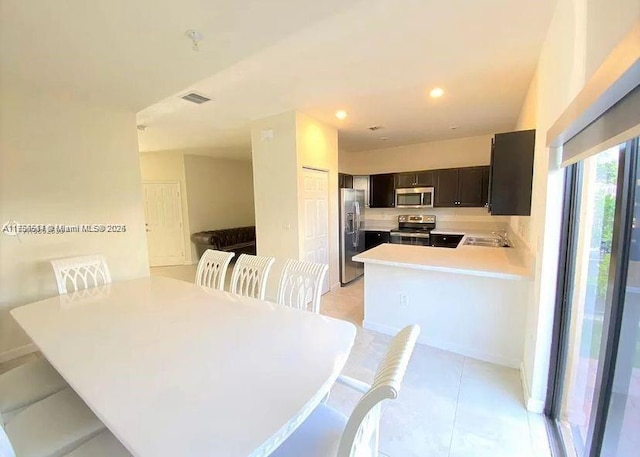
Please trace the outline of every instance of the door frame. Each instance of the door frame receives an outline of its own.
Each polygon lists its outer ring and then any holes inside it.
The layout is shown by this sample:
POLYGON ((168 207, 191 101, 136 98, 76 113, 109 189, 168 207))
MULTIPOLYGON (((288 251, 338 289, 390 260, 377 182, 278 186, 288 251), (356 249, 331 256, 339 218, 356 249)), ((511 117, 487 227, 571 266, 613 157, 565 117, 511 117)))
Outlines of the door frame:
MULTIPOLYGON (((185 212, 183 206, 183 189, 182 183, 178 180, 143 180, 142 182, 143 190, 145 184, 176 184, 178 187, 180 195, 180 202, 179 206, 180 210, 180 221, 182 229, 181 244, 182 242, 182 258, 181 265, 187 265, 192 263, 187 261, 187 246, 185 240, 187 224, 185 224, 185 212)), ((147 244, 147 256, 151 267, 153 267, 150 260, 149 243, 148 236, 146 235, 147 231, 147 222, 145 216, 145 237, 147 244)), ((157 265, 157 267, 168 266, 172 266, 170 265, 157 265)), ((143 200, 145 197, 143 191, 143 200)))

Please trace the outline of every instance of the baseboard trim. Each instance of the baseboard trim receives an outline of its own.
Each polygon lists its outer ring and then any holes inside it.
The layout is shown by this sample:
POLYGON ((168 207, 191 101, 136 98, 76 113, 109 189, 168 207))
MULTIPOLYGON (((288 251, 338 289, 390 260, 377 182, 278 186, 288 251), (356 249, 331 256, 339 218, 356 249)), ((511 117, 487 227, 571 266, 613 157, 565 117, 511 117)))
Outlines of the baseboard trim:
POLYGON ((341 285, 340 282, 338 282, 330 286, 330 291, 333 292, 339 289, 340 289, 341 285))
MULTIPOLYGON (((475 359, 515 369, 519 369, 522 361, 518 359, 514 359, 494 354, 476 350, 476 349, 458 345, 449 342, 430 339, 425 332, 422 331, 418 339, 418 343, 441 349, 475 359)), ((368 321, 365 319, 362 324, 365 329, 371 330, 388 335, 392 336, 402 329, 374 322, 368 321)))
POLYGON ((9 361, 29 354, 37 351, 38 349, 36 345, 32 343, 28 343, 28 344, 0 353, 0 363, 8 362, 9 361))
POLYGON ((519 369, 525 404, 527 410, 533 413, 542 414, 544 411, 544 401, 532 398, 529 391, 528 386, 526 372, 525 368, 524 363, 520 363, 520 369, 519 369))

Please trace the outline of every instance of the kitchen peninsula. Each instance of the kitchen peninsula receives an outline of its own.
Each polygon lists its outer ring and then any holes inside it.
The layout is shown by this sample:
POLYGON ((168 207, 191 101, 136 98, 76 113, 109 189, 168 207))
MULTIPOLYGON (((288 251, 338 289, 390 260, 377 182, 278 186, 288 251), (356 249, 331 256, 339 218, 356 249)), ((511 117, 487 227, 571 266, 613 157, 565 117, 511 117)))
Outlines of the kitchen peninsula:
POLYGON ((363 326, 368 329, 392 335, 407 324, 419 324, 423 330, 419 342, 475 358, 519 369, 523 352, 528 291, 532 274, 531 262, 523 249, 470 246, 463 244, 471 233, 467 233, 456 249, 395 244, 382 244, 353 258, 365 264, 365 305, 363 326))

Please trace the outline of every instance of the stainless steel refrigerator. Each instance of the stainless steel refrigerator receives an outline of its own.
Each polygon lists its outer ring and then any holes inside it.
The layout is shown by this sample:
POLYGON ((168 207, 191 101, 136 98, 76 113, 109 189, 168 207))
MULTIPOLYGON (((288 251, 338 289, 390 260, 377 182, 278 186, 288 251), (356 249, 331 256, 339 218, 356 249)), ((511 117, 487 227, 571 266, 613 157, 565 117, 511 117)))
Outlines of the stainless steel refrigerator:
POLYGON ((364 191, 355 189, 340 189, 340 197, 340 279, 342 285, 346 284, 363 275, 364 271, 364 266, 361 262, 353 262, 352 257, 364 251, 364 210, 365 206, 364 199, 364 191))

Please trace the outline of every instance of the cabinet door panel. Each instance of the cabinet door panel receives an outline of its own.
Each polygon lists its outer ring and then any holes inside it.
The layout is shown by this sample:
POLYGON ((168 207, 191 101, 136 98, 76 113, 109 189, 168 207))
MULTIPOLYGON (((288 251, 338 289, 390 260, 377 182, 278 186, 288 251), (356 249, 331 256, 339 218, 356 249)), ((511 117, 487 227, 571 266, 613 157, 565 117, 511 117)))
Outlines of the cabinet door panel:
POLYGON ((379 174, 370 176, 370 207, 375 208, 389 208, 395 206, 395 199, 394 174, 379 174))
POLYGON ((338 178, 339 184, 339 188, 353 188, 353 176, 347 174, 339 173, 338 178))
POLYGON ((353 189, 363 190, 365 194, 365 206, 368 207, 370 206, 369 187, 369 176, 362 175, 358 176, 353 176, 353 189))
POLYGON ((440 170, 436 170, 436 178, 434 206, 439 207, 454 207, 456 206, 458 190, 458 176, 459 174, 458 169, 442 169, 440 170))
POLYGON ((481 207, 485 205, 486 201, 486 195, 484 192, 484 185, 485 167, 469 167, 459 169, 458 192, 458 206, 465 207, 481 207))
POLYGON ((435 186, 436 182, 436 172, 432 170, 428 170, 424 171, 420 171, 416 173, 416 187, 430 187, 435 186))
POLYGON ((490 196, 490 210, 493 215, 530 215, 535 141, 535 130, 527 130, 507 133, 496 134, 492 152, 490 196))
POLYGON ((489 190, 490 170, 490 166, 481 167, 483 168, 483 202, 482 206, 484 206, 488 208, 489 204, 489 190))
POLYGON ((409 188, 414 186, 416 181, 416 173, 412 172, 407 173, 397 173, 395 176, 395 188, 409 188))
POLYGON ((365 250, 369 250, 379 245, 384 243, 388 243, 390 238, 389 232, 379 231, 371 231, 367 230, 365 233, 365 250))

